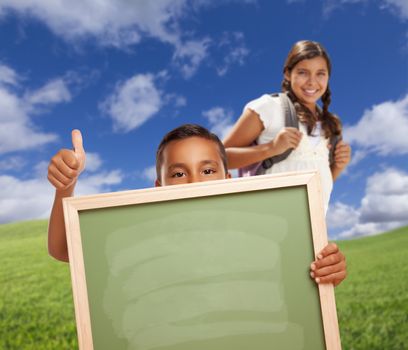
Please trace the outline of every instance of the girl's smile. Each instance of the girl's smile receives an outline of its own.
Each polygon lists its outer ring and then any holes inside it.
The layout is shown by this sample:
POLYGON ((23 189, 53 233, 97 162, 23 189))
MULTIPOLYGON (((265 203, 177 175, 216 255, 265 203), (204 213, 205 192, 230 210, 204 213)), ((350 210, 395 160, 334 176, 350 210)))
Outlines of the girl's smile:
POLYGON ((290 72, 285 73, 285 77, 290 83, 293 91, 300 101, 304 105, 314 112, 316 101, 320 99, 327 89, 329 77, 327 64, 325 59, 321 56, 310 59, 305 59, 296 64, 290 72))

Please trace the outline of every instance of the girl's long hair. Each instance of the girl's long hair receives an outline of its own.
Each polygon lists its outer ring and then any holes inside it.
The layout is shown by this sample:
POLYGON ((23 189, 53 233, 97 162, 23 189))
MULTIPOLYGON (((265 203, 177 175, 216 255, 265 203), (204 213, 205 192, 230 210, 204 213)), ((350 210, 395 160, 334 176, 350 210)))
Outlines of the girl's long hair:
MULTIPOLYGON (((327 63, 329 78, 331 73, 331 63, 327 52, 321 44, 313 41, 299 41, 293 46, 286 59, 283 70, 284 76, 282 83, 282 91, 287 92, 295 107, 299 120, 307 125, 308 134, 310 134, 315 126, 317 121, 317 116, 301 103, 292 90, 290 83, 285 77, 285 73, 290 74, 292 70, 300 61, 317 57, 323 57, 327 63)), ((341 121, 337 116, 329 112, 328 108, 331 102, 331 92, 328 84, 327 89, 321 98, 322 104, 322 108, 320 118, 322 122, 322 128, 324 131, 326 139, 334 135, 341 135, 342 131, 341 121)))

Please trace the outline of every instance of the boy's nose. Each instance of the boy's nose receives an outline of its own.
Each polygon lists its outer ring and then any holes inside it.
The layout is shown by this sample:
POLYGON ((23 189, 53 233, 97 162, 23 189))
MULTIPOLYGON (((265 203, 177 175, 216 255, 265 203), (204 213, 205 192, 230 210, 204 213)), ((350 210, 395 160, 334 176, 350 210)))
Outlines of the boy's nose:
POLYGON ((189 176, 189 181, 187 182, 192 183, 204 181, 204 179, 202 179, 199 173, 192 173, 190 177, 189 176))

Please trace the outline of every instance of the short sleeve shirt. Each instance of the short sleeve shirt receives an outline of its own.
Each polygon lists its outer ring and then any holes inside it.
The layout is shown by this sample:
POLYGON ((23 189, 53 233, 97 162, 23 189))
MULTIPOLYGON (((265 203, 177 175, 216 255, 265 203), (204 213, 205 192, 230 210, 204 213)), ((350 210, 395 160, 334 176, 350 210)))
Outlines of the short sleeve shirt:
MULTIPOLYGON (((323 192, 323 199, 326 211, 327 211, 329 200, 333 185, 332 175, 329 164, 329 157, 328 140, 324 136, 321 128, 313 131, 310 137, 307 134, 307 129, 305 125, 300 122, 299 129, 303 134, 302 140, 297 148, 284 160, 274 165, 265 172, 269 174, 292 171, 298 171, 317 170, 320 174, 323 192)), ((265 94, 258 98, 247 103, 243 110, 249 109, 257 113, 265 128, 257 138, 257 144, 264 144, 272 141, 285 125, 282 105, 278 97, 265 94)))

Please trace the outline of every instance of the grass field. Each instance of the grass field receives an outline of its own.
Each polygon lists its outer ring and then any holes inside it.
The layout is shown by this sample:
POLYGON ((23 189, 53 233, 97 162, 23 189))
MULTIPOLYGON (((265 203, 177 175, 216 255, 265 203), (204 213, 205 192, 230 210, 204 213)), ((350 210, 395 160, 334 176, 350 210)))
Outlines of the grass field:
POLYGON ((47 255, 47 223, 43 221, 33 221, 0 226, 0 255, 1 259, 0 276, 0 349, 31 349, 35 350, 50 349, 77 349, 77 345, 70 276, 68 264, 56 262, 47 255))
MULTIPOLYGON (((52 349, 77 349, 74 313, 68 264, 55 261, 48 256, 46 248, 46 221, 33 221, 3 225, 0 225, 0 349, 31 349, 35 350, 52 349)), ((338 242, 347 258, 348 270, 348 279, 336 289, 336 297, 342 342, 344 350, 361 349, 408 349, 408 227, 382 235, 355 240, 338 242)))
POLYGON ((347 257, 348 275, 347 280, 336 288, 336 300, 343 348, 347 350, 358 349, 376 349, 399 350, 408 349, 408 226, 383 235, 354 240, 337 242, 347 257))

